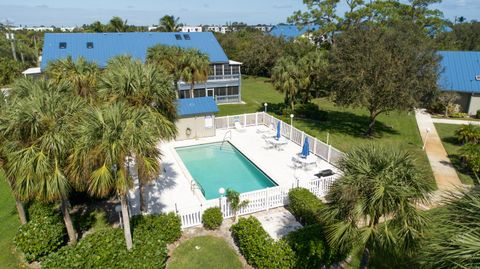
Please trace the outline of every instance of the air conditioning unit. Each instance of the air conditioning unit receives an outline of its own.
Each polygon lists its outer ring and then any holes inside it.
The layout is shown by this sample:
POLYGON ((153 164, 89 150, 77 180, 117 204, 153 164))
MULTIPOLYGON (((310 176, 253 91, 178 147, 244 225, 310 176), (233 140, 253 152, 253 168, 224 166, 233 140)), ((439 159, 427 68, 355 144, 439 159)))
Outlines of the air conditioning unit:
POLYGON ((480 81, 480 75, 476 75, 475 77, 476 81, 480 81))

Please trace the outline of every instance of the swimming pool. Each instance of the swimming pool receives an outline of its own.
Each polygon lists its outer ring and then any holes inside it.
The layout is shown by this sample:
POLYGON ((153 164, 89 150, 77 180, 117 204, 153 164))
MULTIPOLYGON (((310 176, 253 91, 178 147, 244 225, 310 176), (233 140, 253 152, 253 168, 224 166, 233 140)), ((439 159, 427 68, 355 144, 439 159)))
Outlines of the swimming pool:
POLYGON ((217 198, 220 196, 218 192, 219 188, 232 189, 241 193, 257 190, 269 187, 277 186, 277 184, 272 180, 230 143, 227 141, 221 146, 222 142, 175 148, 178 154, 194 179, 203 189, 204 196, 207 200, 217 198))

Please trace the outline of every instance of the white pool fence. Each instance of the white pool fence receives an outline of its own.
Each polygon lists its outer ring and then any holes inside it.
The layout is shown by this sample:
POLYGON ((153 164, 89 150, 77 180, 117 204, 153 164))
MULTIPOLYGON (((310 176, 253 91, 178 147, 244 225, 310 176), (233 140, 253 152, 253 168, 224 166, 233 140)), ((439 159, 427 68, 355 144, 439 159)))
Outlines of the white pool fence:
MULTIPOLYGON (((309 138, 311 153, 335 166, 339 160, 344 156, 344 153, 327 144, 264 112, 248 114, 222 117, 215 118, 215 129, 227 129, 234 128, 235 122, 238 122, 245 127, 252 126, 264 125, 270 128, 276 128, 278 121, 281 125, 281 133, 284 137, 302 147, 305 137, 309 138)), ((298 181, 291 186, 279 186, 240 194, 241 201, 248 200, 248 204, 237 212, 238 216, 254 213, 288 205, 288 194, 289 190, 295 187, 302 187, 307 189, 320 198, 325 196, 334 180, 336 176, 332 176, 306 181, 298 181)), ((202 224, 202 215, 205 210, 212 207, 220 207, 224 218, 230 218, 234 216, 234 212, 231 209, 225 197, 206 201, 206 202, 198 207, 188 208, 177 208, 177 212, 181 218, 182 224, 182 228, 194 227, 202 224)))

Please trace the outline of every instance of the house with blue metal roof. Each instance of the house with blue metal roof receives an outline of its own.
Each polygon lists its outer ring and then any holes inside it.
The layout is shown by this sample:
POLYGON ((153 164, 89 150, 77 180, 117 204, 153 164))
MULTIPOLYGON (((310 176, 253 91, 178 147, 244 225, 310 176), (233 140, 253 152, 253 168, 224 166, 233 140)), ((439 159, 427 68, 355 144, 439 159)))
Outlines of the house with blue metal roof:
POLYGON ((177 100, 177 111, 179 118, 176 123, 178 133, 175 140, 182 140, 196 138, 215 136, 215 114, 219 111, 216 103, 214 99, 210 97, 199 97, 197 98, 189 98, 177 100))
POLYGON ((439 51, 438 53, 442 58, 440 63, 441 71, 438 83, 439 86, 442 91, 448 91, 457 92, 460 98, 457 102, 462 108, 462 110, 470 115, 475 115, 480 108, 480 51, 439 51))
POLYGON ((270 35, 278 37, 283 37, 287 39, 293 39, 304 36, 310 32, 311 32, 315 31, 319 29, 319 25, 308 25, 301 27, 300 28, 295 25, 280 24, 272 27, 269 33, 270 35))
POLYGON ((204 83, 195 83, 194 97, 189 95, 190 84, 179 81, 179 98, 203 97, 208 96, 214 98, 217 103, 232 103, 241 102, 241 63, 229 60, 227 56, 212 32, 172 33, 150 32, 129 32, 125 33, 45 33, 42 60, 40 68, 43 72, 50 62, 70 56, 74 59, 83 57, 98 64, 103 69, 110 58, 120 55, 129 55, 145 62, 148 48, 158 45, 175 46, 187 49, 194 48, 208 55, 210 60, 210 70, 208 80, 204 83))

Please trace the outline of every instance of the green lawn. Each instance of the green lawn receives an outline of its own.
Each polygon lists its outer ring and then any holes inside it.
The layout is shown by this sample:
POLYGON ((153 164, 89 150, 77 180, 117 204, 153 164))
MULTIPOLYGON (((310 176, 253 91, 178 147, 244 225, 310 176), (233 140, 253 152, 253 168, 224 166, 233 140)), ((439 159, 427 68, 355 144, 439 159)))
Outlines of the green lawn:
POLYGON ((169 260, 167 267, 169 269, 187 269, 191 268, 200 269, 209 269, 213 268, 220 269, 239 269, 243 268, 238 256, 232 248, 223 239, 211 236, 201 236, 185 241, 176 248, 169 260))
POLYGON ((11 193, 10 189, 3 176, 1 173, 0 178, 0 251, 0 267, 6 269, 19 267, 19 263, 15 256, 12 252, 13 248, 12 240, 16 232, 19 225, 19 222, 15 206, 15 202, 11 193))
MULTIPOLYGON (((347 151, 358 145, 366 143, 379 143, 388 148, 394 147, 410 151, 417 158, 418 166, 426 175, 427 179, 434 184, 434 180, 432 172, 425 153, 421 150, 422 144, 416 123, 414 113, 405 113, 393 112, 388 114, 380 115, 376 125, 376 138, 368 138, 364 136, 369 120, 367 111, 363 109, 341 108, 336 106, 331 102, 325 99, 317 99, 313 101, 323 110, 328 111, 328 120, 324 121, 318 121, 294 118, 294 126, 319 139, 326 142, 327 132, 330 138, 330 143, 335 147, 343 151, 347 151)), ((274 90, 267 78, 257 78, 249 77, 242 80, 242 100, 247 104, 237 105, 221 105, 219 116, 254 112, 261 108, 264 102, 275 103, 279 103, 283 102, 283 94, 274 90)), ((286 116, 280 116, 284 121, 288 122, 291 120, 286 116)))
POLYGON ((455 137, 455 131, 462 125, 444 124, 437 123, 435 126, 452 163, 455 167, 462 183, 472 185, 475 181, 473 177, 460 165, 460 158, 458 152, 461 145, 457 141, 455 137))

